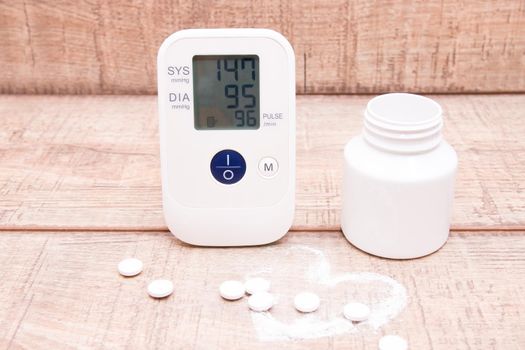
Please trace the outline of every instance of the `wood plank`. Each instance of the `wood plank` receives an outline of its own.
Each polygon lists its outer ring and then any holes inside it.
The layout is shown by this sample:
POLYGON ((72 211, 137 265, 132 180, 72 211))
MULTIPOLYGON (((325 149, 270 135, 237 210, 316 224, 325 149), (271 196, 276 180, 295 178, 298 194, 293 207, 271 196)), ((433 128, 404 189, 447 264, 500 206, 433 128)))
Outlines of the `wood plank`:
POLYGON ((257 349, 278 348, 303 349, 376 349, 378 339, 385 334, 399 334, 407 339, 411 349, 522 349, 525 344, 523 329, 525 322, 525 232, 514 234, 495 232, 474 235, 461 233, 453 234, 445 247, 432 256, 410 261, 391 261, 370 256, 354 248, 337 232, 291 233, 276 244, 258 248, 196 248, 182 244, 166 233, 93 233, 13 232, 0 235, 0 273, 3 291, 0 295, 0 346, 15 348, 137 348, 257 349), (227 302, 220 299, 217 289, 221 281, 255 275, 271 278, 273 292, 279 301, 268 315, 251 315, 245 301, 227 302), (371 304, 373 316, 390 309, 392 318, 381 325, 375 320, 352 327, 340 317, 341 307, 349 300, 359 300, 371 304), (320 310, 311 316, 301 315, 292 308, 293 295, 306 289, 319 293, 322 300, 320 310), (148 281, 162 277, 175 281, 175 294, 165 300, 152 300, 145 292, 148 281), (134 278, 124 278, 117 275, 116 266, 120 259, 134 255, 145 262, 144 273, 134 278), (299 320, 312 325, 311 339, 298 339, 305 331, 292 331, 287 325, 299 320), (293 335, 294 340, 277 338, 276 329, 287 335, 293 335), (323 325, 328 336, 316 337, 323 325))
MULTIPOLYGON (((0 225, 4 229, 80 229, 165 230, 161 204, 156 103, 153 96, 5 96, 0 96, 0 225)), ((436 96, 445 109, 445 137, 457 150, 460 162, 453 218, 453 229, 521 229, 525 227, 525 109, 525 95, 489 95, 485 96, 436 96)), ((369 96, 305 96, 298 98, 297 146, 297 210, 293 228, 297 230, 338 230, 341 203, 342 151, 345 142, 358 133, 361 127, 363 109, 369 96)))
POLYGON ((49 0, 8 1, 0 0, 0 64, 1 68, 0 93, 119 94, 155 94, 156 51, 163 39, 172 32, 183 28, 224 27, 268 27, 279 31, 289 38, 295 48, 297 57, 297 88, 299 93, 367 93, 400 90, 420 92, 496 92, 525 91, 525 0, 488 1, 480 0, 461 2, 454 0, 435 1, 341 0, 322 2, 311 0, 266 0, 248 3, 242 0, 212 2, 185 0, 174 2, 168 0, 135 2, 123 1, 58 2, 49 0))

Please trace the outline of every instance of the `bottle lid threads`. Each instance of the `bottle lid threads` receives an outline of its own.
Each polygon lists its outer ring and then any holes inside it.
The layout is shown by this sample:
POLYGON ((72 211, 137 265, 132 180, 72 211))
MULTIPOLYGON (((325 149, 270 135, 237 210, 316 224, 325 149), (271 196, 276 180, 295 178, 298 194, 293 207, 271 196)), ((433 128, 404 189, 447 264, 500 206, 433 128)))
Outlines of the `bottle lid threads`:
POLYGON ((369 101, 365 112, 363 136, 366 141, 373 146, 382 150, 397 153, 419 153, 429 151, 438 146, 442 139, 442 109, 438 103, 426 97, 407 93, 391 93, 378 96, 369 101))

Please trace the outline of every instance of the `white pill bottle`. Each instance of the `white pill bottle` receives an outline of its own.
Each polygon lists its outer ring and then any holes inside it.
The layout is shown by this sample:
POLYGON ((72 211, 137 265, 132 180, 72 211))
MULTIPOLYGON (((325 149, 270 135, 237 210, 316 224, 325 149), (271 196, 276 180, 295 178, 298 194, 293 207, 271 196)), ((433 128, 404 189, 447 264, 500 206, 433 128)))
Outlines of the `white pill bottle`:
POLYGON ((409 259, 427 255, 439 249, 448 239, 454 192, 454 185, 457 166, 457 155, 453 148, 442 139, 442 110, 439 104, 426 97, 404 93, 391 93, 372 98, 366 107, 362 134, 350 140, 344 150, 343 204, 341 222, 343 233, 353 245, 370 254, 393 259, 409 259))

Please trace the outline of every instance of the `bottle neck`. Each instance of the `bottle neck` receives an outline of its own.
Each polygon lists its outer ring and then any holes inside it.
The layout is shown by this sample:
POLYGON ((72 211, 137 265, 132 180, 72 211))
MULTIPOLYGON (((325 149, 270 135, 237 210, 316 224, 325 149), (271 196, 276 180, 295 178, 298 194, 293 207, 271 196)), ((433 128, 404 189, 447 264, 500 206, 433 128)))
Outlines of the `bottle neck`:
POLYGON ((434 101, 422 96, 400 93, 396 93, 378 96, 370 101, 365 112, 363 134, 364 140, 377 149, 388 152, 405 154, 429 152, 440 144, 442 137, 442 114, 441 107, 434 101))

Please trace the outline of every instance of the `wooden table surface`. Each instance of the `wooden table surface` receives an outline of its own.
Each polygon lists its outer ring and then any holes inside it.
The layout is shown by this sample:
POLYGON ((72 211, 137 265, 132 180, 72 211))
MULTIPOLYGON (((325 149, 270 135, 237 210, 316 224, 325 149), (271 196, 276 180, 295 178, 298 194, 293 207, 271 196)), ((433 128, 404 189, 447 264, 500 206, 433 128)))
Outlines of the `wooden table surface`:
POLYGON ((294 47, 296 58, 296 89, 301 94, 346 93, 372 93, 382 91, 406 91, 431 93, 502 92, 525 91, 525 46, 525 0, 442 0, 438 1, 418 0, 403 1, 381 0, 269 0, 249 2, 245 0, 211 1, 201 0, 146 0, 138 2, 123 0, 104 1, 100 0, 84 1, 28 0, 20 1, 0 0, 0 66, 2 70, 0 93, 61 94, 151 94, 157 93, 156 74, 156 52, 166 37, 177 30, 191 28, 270 28, 282 33, 294 47))
POLYGON ((349 245, 339 230, 340 191, 343 144, 360 131, 363 109, 370 96, 299 96, 297 103, 297 211, 292 231, 276 244, 254 248, 196 248, 182 243, 171 236, 163 223, 160 195, 156 96, 0 96, 0 326, 0 347, 16 349, 123 348, 274 349, 377 348, 378 339, 385 334, 400 334, 408 340, 411 349, 525 349, 525 95, 435 95, 445 109, 445 137, 456 149, 460 160, 451 235, 447 244, 434 255, 415 260, 393 261, 370 256, 349 245), (225 302, 217 295, 218 284, 227 279, 243 279, 254 274, 269 277, 279 302, 268 316, 249 313, 245 301, 225 302), (372 305, 389 317, 357 325, 343 322, 339 314, 346 300, 362 298, 374 300, 372 305), (293 295, 305 289, 317 291, 323 304, 315 315, 299 315, 291 306, 293 295), (144 291, 149 280, 162 277, 175 281, 175 293, 165 300, 153 300, 144 291), (145 261, 145 271, 135 278, 121 278, 116 271, 117 262, 131 255, 145 261))

